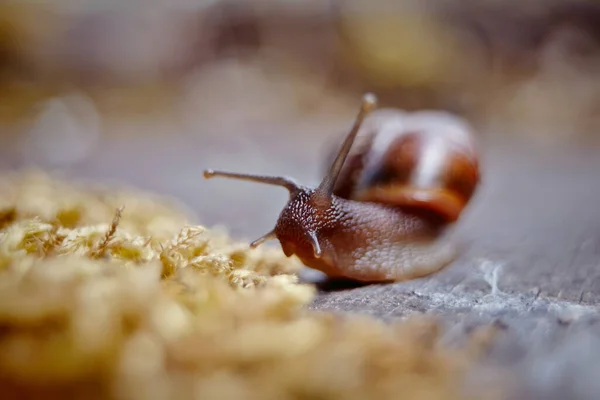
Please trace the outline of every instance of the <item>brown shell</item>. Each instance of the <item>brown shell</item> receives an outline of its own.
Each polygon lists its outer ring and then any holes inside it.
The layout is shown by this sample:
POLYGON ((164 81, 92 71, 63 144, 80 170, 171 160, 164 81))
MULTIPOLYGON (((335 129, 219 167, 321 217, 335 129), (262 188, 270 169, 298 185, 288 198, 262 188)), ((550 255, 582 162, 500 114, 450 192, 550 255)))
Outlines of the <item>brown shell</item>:
POLYGON ((347 199, 375 202, 394 205, 415 211, 420 211, 441 218, 443 222, 455 222, 474 194, 479 182, 479 170, 478 153, 474 135, 468 123, 451 114, 439 111, 426 111, 407 113, 395 110, 382 109, 373 113, 365 122, 336 184, 334 194, 347 199))

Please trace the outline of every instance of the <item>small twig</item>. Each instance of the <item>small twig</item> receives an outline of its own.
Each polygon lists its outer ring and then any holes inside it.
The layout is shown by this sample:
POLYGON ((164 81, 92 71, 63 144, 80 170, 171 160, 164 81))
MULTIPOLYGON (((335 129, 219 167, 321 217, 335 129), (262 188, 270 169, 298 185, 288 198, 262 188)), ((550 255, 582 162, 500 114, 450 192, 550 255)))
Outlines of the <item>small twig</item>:
POLYGON ((121 219, 123 210, 124 210, 124 205, 117 209, 115 215, 111 224, 109 228, 102 241, 96 247, 90 254, 94 257, 100 258, 104 256, 109 242, 114 236, 116 232, 117 227, 121 219))

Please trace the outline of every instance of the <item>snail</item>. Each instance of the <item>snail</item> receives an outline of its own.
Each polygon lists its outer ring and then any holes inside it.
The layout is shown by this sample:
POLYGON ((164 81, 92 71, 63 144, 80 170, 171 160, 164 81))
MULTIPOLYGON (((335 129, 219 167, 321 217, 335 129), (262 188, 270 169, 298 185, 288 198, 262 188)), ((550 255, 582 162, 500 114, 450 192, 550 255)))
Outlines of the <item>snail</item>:
POLYGON ((473 196, 480 180, 478 155, 474 136, 468 125, 442 112, 425 111, 410 114, 395 110, 379 110, 379 118, 370 118, 370 126, 366 127, 365 118, 378 106, 375 94, 367 93, 363 97, 360 109, 352 128, 343 141, 325 176, 316 188, 304 187, 290 177, 249 175, 208 169, 204 171, 204 178, 223 177, 281 186, 289 190, 289 200, 279 215, 275 228, 250 244, 253 249, 268 240, 278 239, 286 257, 296 255, 304 265, 322 272, 331 278, 346 279, 368 283, 402 281, 429 275, 440 270, 451 263, 457 255, 457 247, 443 237, 448 227, 455 223, 473 196), (361 143, 354 142, 361 128, 365 134, 359 135, 361 143))

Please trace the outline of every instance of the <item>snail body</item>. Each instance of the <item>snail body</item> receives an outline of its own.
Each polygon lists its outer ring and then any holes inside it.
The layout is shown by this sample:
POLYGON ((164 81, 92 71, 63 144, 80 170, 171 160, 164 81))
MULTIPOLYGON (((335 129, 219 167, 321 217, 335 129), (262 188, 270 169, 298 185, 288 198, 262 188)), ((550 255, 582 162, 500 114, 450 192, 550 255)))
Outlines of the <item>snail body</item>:
POLYGON ((278 239, 286 256, 296 255, 306 266, 323 272, 331 278, 343 278, 366 282, 382 282, 406 280, 431 274, 449 264, 456 256, 456 248, 449 242, 441 239, 447 227, 455 222, 472 197, 479 181, 478 160, 473 135, 466 124, 462 125, 448 115, 436 112, 437 119, 426 113, 405 114, 394 110, 381 112, 362 126, 365 118, 376 106, 375 95, 366 94, 354 125, 333 158, 328 171, 317 188, 308 188, 287 177, 260 176, 208 170, 203 173, 206 178, 220 176, 282 186, 288 189, 291 197, 281 212, 274 229, 250 244, 253 248, 270 239, 278 239), (360 143, 354 143, 361 129, 360 143))

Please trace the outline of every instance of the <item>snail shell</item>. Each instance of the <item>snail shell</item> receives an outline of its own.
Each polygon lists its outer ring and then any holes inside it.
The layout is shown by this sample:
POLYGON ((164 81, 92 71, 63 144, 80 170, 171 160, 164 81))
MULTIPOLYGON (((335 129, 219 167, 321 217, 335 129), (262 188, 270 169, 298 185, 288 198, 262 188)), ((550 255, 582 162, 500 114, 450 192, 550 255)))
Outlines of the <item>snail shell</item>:
MULTIPOLYGON (((334 194, 342 198, 395 205, 404 209, 427 214, 443 223, 455 222, 474 194, 480 179, 477 144, 472 129, 467 122, 458 117, 444 111, 423 111, 410 113, 392 109, 382 109, 373 112, 365 121, 334 188, 334 194)), ((331 153, 328 162, 335 156, 331 153)))

